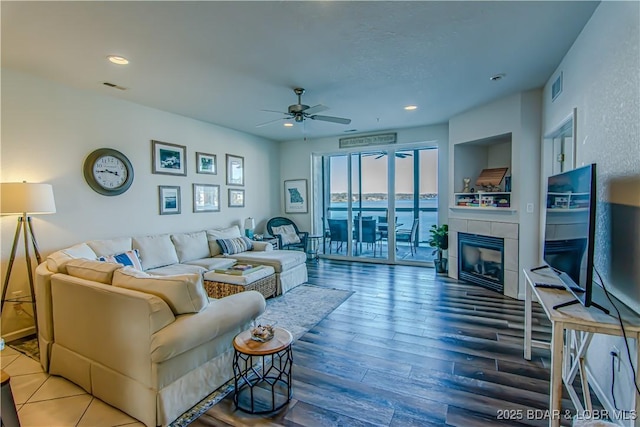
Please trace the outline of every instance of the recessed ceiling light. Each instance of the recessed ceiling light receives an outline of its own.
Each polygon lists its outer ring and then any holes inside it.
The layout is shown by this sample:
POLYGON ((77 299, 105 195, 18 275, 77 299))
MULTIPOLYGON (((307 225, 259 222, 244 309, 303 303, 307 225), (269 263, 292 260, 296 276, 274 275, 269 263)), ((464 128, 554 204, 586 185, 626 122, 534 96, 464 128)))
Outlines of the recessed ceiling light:
POLYGON ((418 107, 414 105, 407 105, 409 106, 405 106, 404 109, 408 111, 416 110, 418 107))
POLYGON ((293 123, 284 123, 284 126, 287 127, 292 127, 294 126, 293 123))
POLYGON ((503 79, 506 75, 507 74, 501 73, 494 75, 490 77, 490 80, 493 81, 498 81, 503 79))
POLYGON ((127 65, 129 62, 130 61, 125 58, 120 56, 114 55, 109 55, 107 58, 109 61, 115 64, 120 65, 127 65))

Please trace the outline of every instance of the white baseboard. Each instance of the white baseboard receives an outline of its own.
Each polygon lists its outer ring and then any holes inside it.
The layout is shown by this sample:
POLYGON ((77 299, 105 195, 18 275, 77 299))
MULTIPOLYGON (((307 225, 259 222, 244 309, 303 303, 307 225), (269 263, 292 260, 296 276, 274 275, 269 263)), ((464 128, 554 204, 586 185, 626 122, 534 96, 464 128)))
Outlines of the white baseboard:
POLYGON ((8 343, 15 340, 31 335, 35 334, 35 326, 31 326, 17 331, 14 331, 3 336, 5 343, 8 343))

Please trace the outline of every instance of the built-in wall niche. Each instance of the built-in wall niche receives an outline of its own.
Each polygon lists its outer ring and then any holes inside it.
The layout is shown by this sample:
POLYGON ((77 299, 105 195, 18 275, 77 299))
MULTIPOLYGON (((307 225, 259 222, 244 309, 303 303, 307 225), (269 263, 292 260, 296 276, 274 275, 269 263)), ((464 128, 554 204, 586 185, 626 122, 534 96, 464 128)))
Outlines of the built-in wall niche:
POLYGON ((454 195, 453 206, 458 207, 465 206, 460 201, 467 198, 465 194, 471 199, 477 200, 478 207, 482 207, 482 199, 479 194, 474 195, 470 193, 483 193, 487 189, 476 186, 476 181, 484 169, 503 168, 508 168, 505 176, 500 185, 500 198, 496 197, 494 207, 511 208, 511 199, 510 195, 511 189, 507 183, 511 180, 512 133, 460 143, 454 145, 454 176, 453 191, 454 195), (465 190, 465 181, 468 177, 469 181, 469 189, 465 190), (503 202, 498 205, 498 200, 503 202))

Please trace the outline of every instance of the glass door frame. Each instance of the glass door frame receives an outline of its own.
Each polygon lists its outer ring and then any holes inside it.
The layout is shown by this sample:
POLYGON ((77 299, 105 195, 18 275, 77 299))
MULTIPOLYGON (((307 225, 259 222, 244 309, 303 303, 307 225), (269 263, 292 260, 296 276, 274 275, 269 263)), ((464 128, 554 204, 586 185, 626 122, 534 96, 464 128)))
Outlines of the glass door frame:
MULTIPOLYGON (((439 149, 437 141, 426 141, 424 142, 385 146, 367 146, 349 150, 318 152, 312 152, 312 180, 321 184, 311 186, 317 191, 321 191, 320 196, 314 193, 313 198, 318 201, 319 210, 314 207, 312 215, 312 229, 316 230, 316 234, 324 234, 326 223, 323 219, 328 211, 330 203, 330 194, 325 190, 330 188, 329 183, 330 177, 328 172, 329 156, 347 156, 347 211, 348 229, 353 230, 353 185, 351 177, 352 171, 351 155, 359 153, 365 153, 371 151, 384 151, 387 155, 387 187, 388 201, 387 205, 389 218, 394 218, 396 214, 396 208, 395 197, 391 197, 395 192, 396 174, 395 161, 397 152, 425 149, 439 149)), ((367 258, 352 256, 353 244, 350 238, 347 244, 346 255, 328 254, 323 250, 322 258, 389 264, 424 266, 434 266, 432 261, 397 259, 395 250, 396 240, 395 232, 388 232, 387 256, 383 258, 367 258)), ((414 209, 416 203, 419 207, 419 200, 415 200, 414 209)), ((414 181, 417 173, 417 168, 414 174, 414 181)))

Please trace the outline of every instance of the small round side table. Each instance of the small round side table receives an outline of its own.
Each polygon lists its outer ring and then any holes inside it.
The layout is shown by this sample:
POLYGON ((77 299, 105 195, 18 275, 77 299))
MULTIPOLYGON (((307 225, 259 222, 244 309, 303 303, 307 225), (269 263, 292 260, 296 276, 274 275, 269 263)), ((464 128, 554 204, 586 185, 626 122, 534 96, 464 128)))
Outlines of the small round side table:
POLYGON ((292 396, 292 382, 291 371, 293 359, 291 346, 293 338, 290 332, 282 328, 274 328, 274 336, 271 340, 264 343, 251 339, 251 334, 249 330, 240 333, 233 339, 234 351, 233 365, 234 375, 234 403, 236 408, 248 413, 261 414, 277 411, 289 403, 292 396))

